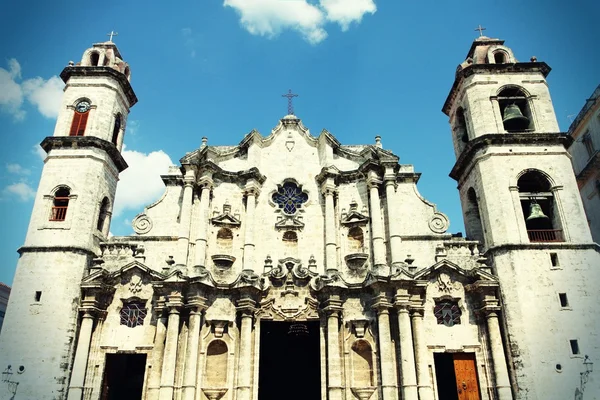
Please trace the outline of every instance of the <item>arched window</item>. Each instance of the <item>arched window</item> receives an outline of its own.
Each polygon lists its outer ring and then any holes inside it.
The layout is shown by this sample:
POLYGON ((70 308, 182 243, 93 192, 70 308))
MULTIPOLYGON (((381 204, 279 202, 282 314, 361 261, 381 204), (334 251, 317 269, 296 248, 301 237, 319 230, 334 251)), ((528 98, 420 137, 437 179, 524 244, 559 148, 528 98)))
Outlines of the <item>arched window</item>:
POLYGON ((364 340, 357 340, 351 347, 352 350, 351 357, 353 372, 353 386, 360 387, 366 387, 373 386, 373 363, 372 350, 370 344, 364 340))
POLYGON ((209 343, 206 353, 206 362, 205 371, 206 387, 215 388, 219 388, 226 387, 227 383, 228 346, 223 340, 216 340, 209 343))
POLYGON ((122 117, 120 113, 118 113, 115 118, 115 122, 114 124, 111 142, 115 145, 117 145, 122 121, 122 117))
POLYGON ((99 53, 97 52, 92 52, 90 55, 90 65, 93 66, 98 66, 99 60, 99 53))
POLYGON ((522 208, 529 239, 532 242, 560 242, 564 241, 559 216, 556 210, 554 202, 554 196, 551 190, 551 185, 547 178, 540 172, 535 170, 524 173, 519 179, 517 184, 522 208))
POLYGON ((69 136, 83 136, 85 131, 89 114, 89 110, 91 109, 91 105, 89 101, 85 100, 80 100, 75 107, 75 110, 71 126, 69 133, 69 136))
POLYGON ((217 248, 220 254, 228 254, 232 252, 233 246, 233 233, 230 229, 226 228, 221 228, 217 233, 217 248))
POLYGON ((110 207, 109 201, 107 197, 105 197, 102 201, 100 208, 98 220, 97 224, 97 228, 100 232, 104 232, 104 229, 107 224, 109 215, 109 205, 110 207))
POLYGON ((70 194, 69 188, 64 188, 60 188, 55 192, 53 200, 53 205, 51 210, 50 221, 64 221, 66 218, 69 200, 70 194))
POLYGON ((534 130, 532 115, 526 94, 519 87, 509 87, 502 90, 498 96, 498 100, 502 117, 504 129, 508 132, 520 132, 534 130))
POLYGON ((476 240, 483 242, 484 240, 483 228, 480 213, 479 206, 475 190, 472 187, 467 190, 467 199, 464 212, 465 216, 465 227, 467 236, 469 239, 476 240))
POLYGON ((364 237, 363 230, 359 227, 351 227, 348 232, 348 251, 351 253, 358 253, 363 252, 364 246, 364 237))
POLYGON ((506 63, 506 55, 505 53, 501 51, 498 51, 494 53, 494 60, 496 64, 502 64, 506 63))

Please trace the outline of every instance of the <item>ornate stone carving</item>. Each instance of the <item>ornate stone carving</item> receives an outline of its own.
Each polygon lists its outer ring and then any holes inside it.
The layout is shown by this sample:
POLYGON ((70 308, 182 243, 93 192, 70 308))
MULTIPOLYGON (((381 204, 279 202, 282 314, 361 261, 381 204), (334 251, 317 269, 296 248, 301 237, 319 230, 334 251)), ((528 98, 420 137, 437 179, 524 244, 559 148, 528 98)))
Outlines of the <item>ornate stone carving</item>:
POLYGON ((142 276, 136 273, 133 273, 130 280, 128 287, 130 292, 134 295, 135 295, 142 291, 143 283, 142 276))
POLYGON ((449 221, 447 217, 443 214, 438 212, 436 212, 431 218, 429 222, 429 228, 435 233, 445 233, 449 226, 449 221))
POLYGON ((232 228, 241 226, 241 222, 237 215, 233 215, 231 212, 231 205, 226 201, 223 205, 223 210, 221 214, 218 214, 212 218, 211 221, 214 225, 228 227, 232 228))
POLYGON ((366 213, 362 213, 358 211, 358 203, 354 200, 351 201, 348 213, 342 212, 341 219, 341 224, 349 227, 354 226, 363 226, 369 223, 369 217, 366 213))
POLYGON ((438 290, 442 293, 450 294, 459 288, 460 284, 461 283, 453 281, 451 276, 443 272, 440 272, 437 278, 437 286, 438 290))
POLYGON ((132 226, 135 232, 139 234, 144 234, 148 233, 152 229, 153 225, 152 221, 148 215, 144 214, 138 214, 140 215, 136 216, 132 222, 132 226))

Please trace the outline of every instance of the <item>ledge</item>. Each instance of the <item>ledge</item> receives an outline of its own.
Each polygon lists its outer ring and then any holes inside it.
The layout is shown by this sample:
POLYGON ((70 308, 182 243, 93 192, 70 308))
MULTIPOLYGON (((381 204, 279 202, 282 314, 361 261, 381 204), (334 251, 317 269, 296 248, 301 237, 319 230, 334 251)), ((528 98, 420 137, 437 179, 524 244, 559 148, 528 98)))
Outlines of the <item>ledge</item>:
POLYGON ((560 132, 556 133, 513 133, 487 134, 478 137, 468 142, 452 169, 449 176, 459 182, 460 177, 473 158, 476 152, 482 148, 491 145, 563 145, 566 149, 571 145, 573 141, 572 137, 560 132))
POLYGON ((588 161, 585 166, 576 176, 579 188, 581 189, 590 177, 595 175, 600 169, 600 151, 597 150, 588 161))
POLYGON ((600 245, 596 243, 583 243, 549 242, 536 242, 534 243, 508 244, 495 246, 485 250, 484 257, 488 257, 492 253, 516 250, 559 250, 563 249, 572 250, 595 250, 600 253, 600 245))
POLYGON ((88 255, 96 256, 96 253, 89 249, 81 247, 75 246, 21 246, 17 251, 21 256, 25 253, 31 253, 54 252, 72 252, 81 254, 88 255))
POLYGON ((110 67, 102 66, 69 66, 64 68, 60 75, 61 78, 66 84, 72 75, 79 76, 110 76, 120 83, 124 93, 129 102, 129 108, 136 104, 138 100, 126 76, 122 73, 110 67))
POLYGON ((104 150, 111 158, 120 173, 128 167, 128 166, 121 154, 117 149, 115 145, 105 140, 91 136, 51 136, 45 138, 40 145, 47 153, 53 149, 71 149, 91 147, 104 150))

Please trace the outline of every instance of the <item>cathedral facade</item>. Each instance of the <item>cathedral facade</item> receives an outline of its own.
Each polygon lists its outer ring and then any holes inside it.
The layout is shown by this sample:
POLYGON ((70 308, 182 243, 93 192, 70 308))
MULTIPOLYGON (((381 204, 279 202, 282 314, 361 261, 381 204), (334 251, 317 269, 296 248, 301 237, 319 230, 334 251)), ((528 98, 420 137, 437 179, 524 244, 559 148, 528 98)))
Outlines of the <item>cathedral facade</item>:
POLYGON ((568 154, 569 137, 560 133, 545 79, 551 68, 541 61, 519 62, 501 40, 481 37, 474 41, 442 109, 449 116, 457 161, 450 174, 457 181, 467 230, 466 238, 448 233, 449 219, 417 192, 420 174, 380 144, 344 145, 325 129, 315 137, 292 112, 281 119, 267 137, 253 130, 234 146, 210 146, 206 140, 162 177, 167 190, 132 221, 135 235, 124 237, 107 236, 119 173, 128 167, 121 155, 128 113, 138 100, 129 82, 130 70, 113 42, 98 43, 85 52, 80 63, 71 63, 60 74, 66 85, 55 132, 40 143, 47 155, 25 242, 20 257, 0 341, 0 399, 269 400, 273 399, 386 400, 483 400, 600 398, 600 378, 594 378, 593 362, 600 360, 598 290, 600 250, 591 237, 568 154))

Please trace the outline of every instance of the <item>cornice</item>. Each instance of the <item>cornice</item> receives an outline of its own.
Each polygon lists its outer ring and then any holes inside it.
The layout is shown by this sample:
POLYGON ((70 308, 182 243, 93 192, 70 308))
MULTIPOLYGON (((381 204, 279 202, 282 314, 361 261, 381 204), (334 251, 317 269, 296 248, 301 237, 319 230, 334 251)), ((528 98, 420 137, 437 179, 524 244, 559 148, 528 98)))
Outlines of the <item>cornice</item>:
POLYGON ((457 71, 455 80, 448 96, 442 108, 442 112, 449 116, 450 114, 451 104, 455 98, 464 79, 475 74, 488 74, 493 75, 509 73, 530 72, 537 72, 542 74, 545 79, 551 70, 551 68, 544 62, 524 62, 520 63, 490 64, 471 64, 457 71))
POLYGON ((56 149, 76 149, 89 147, 104 150, 109 156, 120 173, 128 167, 126 162, 114 144, 105 140, 91 136, 51 136, 45 138, 40 145, 47 153, 51 150, 56 149))
POLYGON ((110 67, 104 66, 66 66, 60 74, 61 79, 66 83, 73 76, 88 76, 92 77, 97 76, 109 76, 116 80, 121 86, 123 91, 129 102, 129 107, 134 106, 138 100, 126 76, 122 73, 110 67))
POLYGON ((562 145, 567 149, 574 140, 569 136, 560 132, 558 133, 515 133, 487 134, 478 137, 468 142, 452 169, 449 175, 452 178, 459 181, 465 170, 473 159, 477 151, 487 146, 494 145, 562 145))

